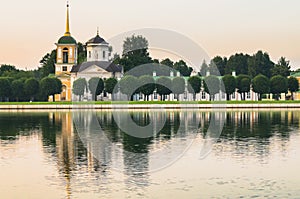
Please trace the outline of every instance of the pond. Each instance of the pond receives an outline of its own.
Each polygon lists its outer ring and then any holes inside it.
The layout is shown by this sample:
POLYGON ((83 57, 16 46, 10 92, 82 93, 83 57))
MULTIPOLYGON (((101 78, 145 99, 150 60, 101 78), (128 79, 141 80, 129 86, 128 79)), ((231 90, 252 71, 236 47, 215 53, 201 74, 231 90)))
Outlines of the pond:
POLYGON ((300 194, 300 176, 299 172, 300 160, 300 110, 256 110, 216 111, 204 110, 194 111, 190 110, 156 111, 139 110, 131 111, 93 111, 83 110, 79 111, 25 111, 21 112, 7 111, 0 111, 0 198, 165 198, 169 197, 176 198, 269 198, 273 197, 282 198, 297 198, 300 194))

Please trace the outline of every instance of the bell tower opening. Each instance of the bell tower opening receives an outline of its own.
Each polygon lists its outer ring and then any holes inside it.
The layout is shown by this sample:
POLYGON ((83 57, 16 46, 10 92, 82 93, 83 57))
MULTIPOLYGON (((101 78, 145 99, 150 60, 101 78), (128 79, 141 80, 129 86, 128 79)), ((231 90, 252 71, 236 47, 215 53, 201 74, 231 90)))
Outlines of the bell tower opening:
POLYGON ((63 63, 68 63, 69 56, 69 52, 68 48, 64 48, 63 51, 63 63))

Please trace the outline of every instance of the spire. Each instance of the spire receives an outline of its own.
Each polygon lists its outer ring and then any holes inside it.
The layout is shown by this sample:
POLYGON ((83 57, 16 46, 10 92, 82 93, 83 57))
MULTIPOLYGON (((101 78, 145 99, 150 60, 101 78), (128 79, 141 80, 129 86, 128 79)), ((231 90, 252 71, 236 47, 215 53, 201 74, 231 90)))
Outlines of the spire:
POLYGON ((64 35, 65 36, 71 36, 70 32, 69 21, 69 2, 67 2, 67 10, 66 25, 66 31, 64 35))
POLYGON ((97 36, 99 36, 99 27, 97 27, 97 36))

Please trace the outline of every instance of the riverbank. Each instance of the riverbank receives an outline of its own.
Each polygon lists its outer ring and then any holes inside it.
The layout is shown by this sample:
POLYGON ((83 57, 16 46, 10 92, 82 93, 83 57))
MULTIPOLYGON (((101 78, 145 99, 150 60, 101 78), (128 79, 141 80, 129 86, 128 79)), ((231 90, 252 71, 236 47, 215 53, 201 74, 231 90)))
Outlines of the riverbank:
POLYGON ((178 101, 170 102, 166 101, 166 102, 157 101, 145 102, 144 101, 138 102, 113 102, 103 101, 101 102, 93 102, 95 103, 87 102, 80 103, 64 102, 19 102, 10 102, 0 103, 0 109, 4 110, 41 109, 105 109, 269 109, 283 109, 300 108, 300 101, 246 101, 212 102, 176 102, 178 101))

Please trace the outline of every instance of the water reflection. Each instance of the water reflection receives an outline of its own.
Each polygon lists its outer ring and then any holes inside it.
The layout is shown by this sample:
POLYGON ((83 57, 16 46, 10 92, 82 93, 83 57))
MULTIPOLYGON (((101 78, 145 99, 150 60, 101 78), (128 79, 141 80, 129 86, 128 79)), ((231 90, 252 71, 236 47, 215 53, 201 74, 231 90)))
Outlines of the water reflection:
MULTIPOLYGON (((41 151, 49 157, 46 163, 56 165, 59 177, 49 176, 60 188, 63 184, 66 199, 79 195, 82 190, 94 192, 101 191, 103 195, 108 196, 117 188, 107 184, 114 183, 118 185, 121 182, 112 180, 117 174, 112 171, 115 166, 121 167, 124 182, 123 190, 137 192, 141 198, 146 190, 152 183, 151 173, 147 173, 151 168, 153 160, 151 154, 155 151, 162 151, 170 145, 179 147, 188 136, 198 136, 193 138, 204 140, 212 115, 218 115, 218 113, 197 111, 166 112, 166 122, 158 133, 148 138, 137 138, 129 135, 120 130, 110 111, 102 111, 96 113, 96 118, 89 118, 82 115, 81 120, 88 125, 92 120, 96 120, 100 125, 106 138, 110 141, 110 145, 97 148, 97 155, 94 155, 93 142, 85 144, 74 125, 71 112, 0 112, 0 158, 9 155, 8 149, 16 147, 18 140, 23 138, 38 139, 41 143, 41 151), (191 131, 199 120, 198 130, 191 131)), ((227 157, 247 161, 247 157, 257 157, 258 161, 265 162, 273 149, 269 144, 276 141, 280 147, 280 152, 285 153, 291 134, 299 129, 300 111, 231 111, 226 113, 226 122, 219 140, 213 152, 219 158, 227 157)), ((140 126, 145 126, 149 124, 151 118, 148 111, 131 112, 132 119, 140 126)), ((163 113, 155 112, 155 122, 160 122, 163 113)), ((90 131, 86 133, 93 139, 97 140, 97 132, 90 131)), ((166 159, 170 154, 160 154, 154 158, 166 159)))

